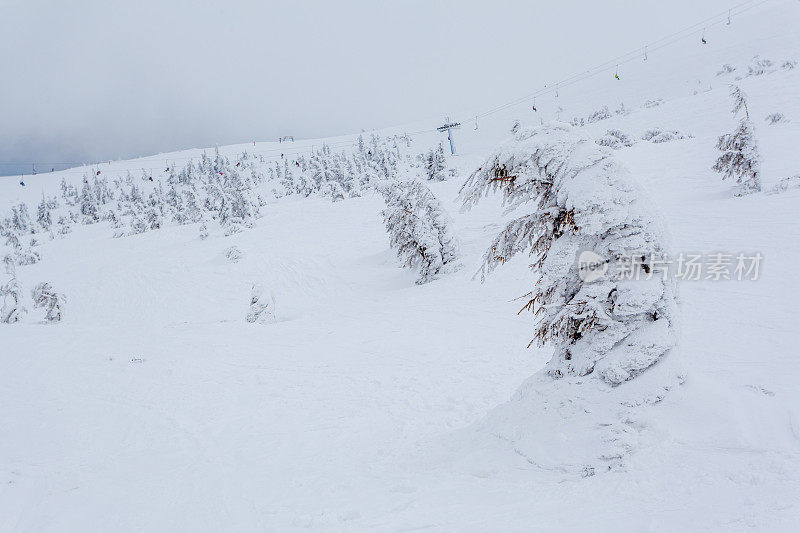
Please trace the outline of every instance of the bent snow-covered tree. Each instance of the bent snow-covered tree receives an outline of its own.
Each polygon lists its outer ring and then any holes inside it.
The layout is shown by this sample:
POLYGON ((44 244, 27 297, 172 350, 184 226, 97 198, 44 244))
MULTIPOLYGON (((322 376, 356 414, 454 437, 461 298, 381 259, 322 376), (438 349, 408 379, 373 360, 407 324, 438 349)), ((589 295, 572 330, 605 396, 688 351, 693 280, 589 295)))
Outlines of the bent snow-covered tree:
POLYGON ((760 169, 759 168, 760 158, 755 137, 753 124, 750 120, 747 108, 747 97, 739 87, 733 85, 731 93, 734 103, 732 114, 737 115, 743 108, 745 112, 745 117, 741 119, 737 128, 733 133, 720 136, 717 143, 716 148, 722 152, 712 169, 723 175, 723 179, 733 178, 740 186, 735 195, 740 196, 761 191, 760 169))
POLYGON ((641 193, 625 169, 608 149, 597 146, 589 136, 560 122, 533 129, 520 129, 512 141, 502 146, 467 180, 460 193, 465 208, 469 208, 490 192, 499 192, 510 212, 524 209, 525 213, 507 224, 485 253, 482 275, 508 261, 517 254, 528 251, 535 259, 532 266, 539 276, 524 308, 533 312, 538 320, 533 341, 554 346, 554 353, 544 371, 552 377, 593 375, 614 386, 629 380, 658 362, 674 344, 673 312, 674 289, 665 272, 655 272, 665 250, 651 211, 643 202, 641 193), (580 253, 589 251, 603 258, 611 265, 626 265, 626 276, 607 275, 595 280, 580 275, 577 259, 580 253))
POLYGON ((435 279, 438 275, 456 267, 457 253, 457 243, 449 228, 449 219, 438 200, 425 185, 418 181, 391 182, 381 188, 386 205, 382 213, 385 225, 390 237, 390 244, 406 267, 419 269, 420 276, 416 283, 422 284, 435 279))
POLYGON ((32 295, 35 308, 44 308, 46 311, 45 320, 48 322, 58 322, 62 319, 64 303, 65 298, 57 293, 49 283, 45 282, 40 282, 32 291, 32 295))

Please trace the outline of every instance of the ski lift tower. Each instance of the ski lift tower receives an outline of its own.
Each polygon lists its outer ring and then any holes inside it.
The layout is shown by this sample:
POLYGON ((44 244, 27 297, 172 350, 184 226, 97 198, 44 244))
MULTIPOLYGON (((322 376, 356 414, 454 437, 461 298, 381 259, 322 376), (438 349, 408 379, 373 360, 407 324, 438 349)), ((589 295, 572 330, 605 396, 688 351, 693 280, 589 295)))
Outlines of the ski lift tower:
POLYGON ((452 122, 451 124, 449 117, 445 117, 445 124, 436 129, 440 132, 447 132, 451 151, 451 155, 455 155, 455 148, 453 135, 452 130, 460 128, 461 124, 457 122, 452 122))

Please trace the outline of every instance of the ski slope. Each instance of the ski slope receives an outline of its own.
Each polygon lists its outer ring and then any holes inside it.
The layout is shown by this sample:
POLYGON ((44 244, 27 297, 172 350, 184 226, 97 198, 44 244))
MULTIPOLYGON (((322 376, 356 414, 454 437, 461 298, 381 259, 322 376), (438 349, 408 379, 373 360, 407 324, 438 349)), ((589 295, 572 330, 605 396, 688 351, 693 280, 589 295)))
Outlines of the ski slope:
MULTIPOLYGON (((783 60, 800 60, 799 4, 778 1, 763 6, 732 27, 707 34, 708 45, 688 41, 621 70, 621 80, 593 78, 537 101, 535 114, 527 104, 486 117, 455 132, 459 154, 448 161, 457 176, 429 186, 452 215, 465 268, 426 285, 415 285, 415 273, 399 267, 379 217, 384 201, 375 193, 335 203, 326 198, 270 198, 255 228, 227 237, 215 226, 202 241, 195 226, 173 226, 115 240, 107 223, 79 226, 65 238, 40 243, 41 262, 16 269, 23 287, 48 279, 68 296, 64 322, 46 326, 34 311, 22 323, 0 326, 0 531, 249 531, 253 530, 384 531, 721 530, 794 531, 800 517, 800 344, 796 332, 800 285, 793 273, 800 260, 800 187, 770 195, 780 180, 800 173, 800 68, 782 69, 783 60), (461 184, 494 146, 506 139, 514 118, 526 123, 586 116, 607 105, 613 116, 583 127, 596 138, 618 128, 638 141, 615 152, 649 196, 668 230, 673 252, 761 252, 765 261, 758 281, 685 281, 679 285, 681 336, 675 355, 684 365, 685 383, 648 411, 640 427, 640 445, 627 459, 624 469, 585 478, 531 464, 515 447, 480 428, 550 356, 550 348, 525 348, 533 332, 531 315, 517 312, 535 277, 520 256, 481 282, 473 277, 484 251, 506 219, 495 198, 464 214, 455 200, 461 184), (734 128, 727 86, 735 81, 748 93, 760 151, 765 192, 738 199, 713 170, 716 138, 734 128), (265 325, 245 323, 252 283, 260 283, 275 294, 278 323, 265 325), (688 137, 659 144, 641 140, 641 133, 655 127, 683 132, 688 137), (768 74, 743 77, 756 54, 776 62, 768 74), (781 111, 789 121, 768 126, 765 115, 781 111), (243 253, 235 263, 224 254, 233 245, 243 253), (733 73, 716 76, 723 63, 737 66, 733 73), (660 106, 643 107, 644 101, 662 98, 660 106), (615 115, 621 101, 631 113, 615 115)), ((43 192, 56 195, 61 178, 78 185, 85 173, 167 176, 162 168, 200 156, 199 149, 26 177, 24 189, 13 179, 0 179, 0 214, 21 200, 34 209, 43 192)), ((356 134, 332 139, 219 147, 223 154, 253 153, 273 162, 323 144, 349 150, 356 134)), ((443 139, 435 130, 413 136, 413 150, 421 153, 443 139)), ((522 405, 517 413, 519 426, 534 434, 522 405)), ((434 129, 433 119, 417 129, 434 129)))

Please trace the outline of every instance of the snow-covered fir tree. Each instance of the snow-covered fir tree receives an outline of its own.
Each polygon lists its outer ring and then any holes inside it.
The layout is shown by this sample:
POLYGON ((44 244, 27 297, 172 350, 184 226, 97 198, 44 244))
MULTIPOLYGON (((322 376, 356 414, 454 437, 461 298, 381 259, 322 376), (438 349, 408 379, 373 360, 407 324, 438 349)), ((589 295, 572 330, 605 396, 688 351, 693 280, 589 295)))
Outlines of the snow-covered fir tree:
POLYGON ((44 308, 46 311, 45 320, 50 323, 62 321, 65 298, 54 290, 50 283, 44 282, 40 282, 32 291, 32 295, 34 303, 34 308, 44 308))
POLYGON ((723 179, 732 179, 740 185, 735 194, 739 196, 761 191, 760 168, 760 158, 755 137, 754 127, 749 117, 749 112, 747 108, 747 97, 738 86, 732 86, 731 95, 734 101, 732 112, 735 117, 741 110, 745 110, 745 116, 741 119, 737 128, 733 133, 720 136, 716 146, 721 153, 712 168, 723 175, 723 179))
POLYGON ((418 285, 437 278, 440 274, 453 270, 457 267, 457 241, 451 232, 449 218, 440 203, 426 186, 419 181, 390 182, 381 188, 386 207, 382 212, 384 223, 390 238, 390 244, 396 251, 398 257, 406 267, 419 269, 418 285))
POLYGON ((273 294, 267 295, 262 286, 258 284, 253 284, 251 291, 251 296, 249 310, 246 316, 246 321, 252 323, 267 324, 276 322, 275 307, 275 298, 273 294))
POLYGON ((552 377, 592 375, 612 385, 618 385, 642 373, 666 355, 675 342, 673 323, 673 287, 664 275, 654 275, 657 262, 665 252, 649 207, 643 204, 640 192, 628 174, 607 149, 598 147, 590 137, 560 122, 533 129, 520 130, 512 141, 494 152, 467 181, 460 192, 465 208, 470 208, 489 192, 498 191, 509 210, 525 209, 526 213, 509 222, 484 255, 483 274, 527 251, 535 258, 532 266, 538 274, 538 280, 528 295, 525 307, 538 318, 533 341, 541 344, 553 344, 555 351, 545 370, 552 377), (614 265, 627 264, 632 279, 616 279, 613 275, 585 282, 579 273, 576 258, 586 250, 614 265))
POLYGON ((39 253, 29 246, 24 248, 20 247, 15 250, 13 256, 16 264, 22 266, 29 265, 37 263, 42 259, 39 253))
POLYGON ((441 143, 439 143, 436 149, 429 151, 425 158, 425 168, 428 181, 444 181, 446 178, 446 162, 444 149, 441 143))
POLYGON ((17 233, 21 235, 36 232, 26 204, 24 203, 20 203, 12 207, 12 210, 10 224, 10 228, 17 233))
POLYGON ((21 245, 18 235, 14 232, 9 230, 5 230, 3 235, 6 239, 5 243, 9 248, 14 249, 20 249, 21 245))
POLYGON ((76 204, 78 195, 77 191, 74 186, 66 182, 65 178, 62 178, 60 185, 61 193, 67 205, 72 206, 76 204))
POLYGON ((22 291, 16 277, 15 265, 13 259, 7 255, 3 260, 5 273, 9 276, 8 280, 0 286, 0 323, 14 323, 19 321, 27 311, 23 304, 22 291))
POLYGON ((94 196, 91 186, 90 186, 86 177, 83 178, 83 185, 78 200, 81 214, 84 216, 84 223, 92 223, 98 221, 99 219, 97 202, 94 196))
POLYGON ((50 205, 47 201, 43 192, 42 196, 42 200, 38 206, 37 211, 37 224, 45 230, 49 230, 53 223, 51 213, 50 205))
POLYGON ((322 195, 330 198, 332 202, 337 202, 345 199, 345 190, 340 181, 330 181, 324 185, 322 191, 322 195))
POLYGON ((72 232, 72 230, 70 222, 68 218, 64 216, 60 216, 58 222, 58 234, 62 237, 72 232))
POLYGON ((133 214, 131 218, 130 218, 128 235, 134 235, 146 232, 148 229, 148 225, 145 218, 144 218, 143 214, 133 214))

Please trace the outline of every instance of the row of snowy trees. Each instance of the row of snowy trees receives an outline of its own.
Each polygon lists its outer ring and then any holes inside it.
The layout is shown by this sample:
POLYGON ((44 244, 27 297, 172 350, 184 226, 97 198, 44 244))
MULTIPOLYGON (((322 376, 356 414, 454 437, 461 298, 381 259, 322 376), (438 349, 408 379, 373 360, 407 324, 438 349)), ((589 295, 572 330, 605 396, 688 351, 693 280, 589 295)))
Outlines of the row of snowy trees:
MULTIPOLYGON (((33 264, 41 259, 36 247, 43 236, 68 235, 75 223, 83 225, 107 222, 114 228, 114 237, 121 237, 158 229, 169 224, 200 224, 200 238, 209 235, 208 223, 215 221, 228 235, 253 225, 266 203, 258 190, 271 183, 275 197, 293 194, 328 196, 334 201, 360 196, 370 190, 378 189, 385 194, 389 203, 385 215, 418 238, 415 250, 394 237, 392 241, 407 265, 421 268, 420 281, 427 281, 451 266, 455 253, 454 241, 448 233, 444 211, 425 186, 390 185, 416 166, 427 180, 445 180, 446 162, 442 145, 413 159, 401 150, 410 147, 410 138, 406 136, 384 138, 374 135, 367 139, 360 135, 352 152, 335 153, 325 144, 308 157, 265 164, 265 160, 244 153, 233 161, 220 155, 218 149, 211 158, 204 153, 197 161, 190 161, 182 168, 168 167, 166 179, 153 180, 152 174, 144 171, 137 179, 130 172, 124 177, 107 178, 98 171, 91 177, 85 176, 78 188, 62 179, 59 198, 43 196, 33 217, 26 203, 13 205, 8 216, 0 220, 0 236, 8 250, 6 256, 10 266, 33 264), (398 194, 405 194, 409 209, 417 218, 411 224, 387 213, 400 202, 398 194)), ((15 274, 2 288, 4 321, 14 321, 26 311, 15 274)), ((58 320, 63 302, 49 286, 40 286, 34 300, 48 306, 48 319, 58 320)))
POLYGON ((277 164, 269 171, 271 176, 281 187, 274 189, 276 196, 295 194, 304 196, 321 195, 329 197, 334 201, 350 197, 358 197, 368 190, 385 181, 397 179, 403 158, 400 146, 408 146, 410 139, 404 136, 385 138, 373 136, 367 141, 362 136, 358 137, 355 148, 351 153, 344 152, 334 153, 327 144, 312 152, 308 158, 300 157, 292 164, 287 160, 277 164))
POLYGON ((208 223, 215 220, 229 235, 254 224, 266 203, 259 190, 269 183, 275 196, 298 195, 324 195, 335 201, 350 197, 357 197, 381 183, 398 179, 399 174, 419 165, 429 180, 445 179, 446 165, 442 146, 415 160, 402 152, 412 144, 408 136, 381 137, 374 135, 366 140, 362 134, 351 152, 335 153, 326 145, 292 161, 286 158, 272 164, 245 152, 234 161, 220 155, 218 149, 212 158, 203 153, 198 161, 190 161, 182 168, 168 167, 166 180, 153 180, 152 174, 144 171, 137 179, 129 172, 126 177, 105 178, 99 171, 91 177, 86 176, 78 187, 61 180, 61 198, 43 196, 34 218, 24 203, 13 206, 10 215, 0 220, 0 234, 19 257, 18 264, 37 261, 27 239, 39 232, 54 237, 71 233, 73 224, 93 224, 104 220, 111 224, 117 237, 158 229, 165 225, 201 223, 201 236, 208 234, 208 223))
POLYGON ((255 187, 264 181, 264 177, 256 172, 246 172, 240 162, 235 165, 217 153, 213 160, 203 155, 198 163, 189 162, 179 173, 172 171, 165 182, 152 183, 146 173, 138 180, 129 173, 124 179, 118 177, 112 181, 102 177, 84 178, 80 190, 62 180, 61 186, 63 209, 57 198, 43 197, 38 207, 35 221, 30 215, 27 206, 23 203, 13 206, 10 215, 0 221, 0 233, 5 239, 5 244, 20 254, 25 244, 24 239, 38 233, 53 235, 70 233, 72 224, 92 224, 102 221, 110 221, 117 237, 157 229, 168 223, 186 224, 215 219, 227 232, 235 232, 243 226, 250 226, 260 215, 260 209, 265 203, 255 191, 255 187))

